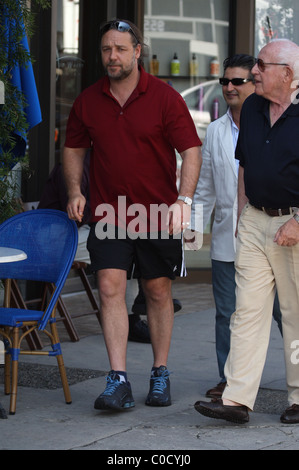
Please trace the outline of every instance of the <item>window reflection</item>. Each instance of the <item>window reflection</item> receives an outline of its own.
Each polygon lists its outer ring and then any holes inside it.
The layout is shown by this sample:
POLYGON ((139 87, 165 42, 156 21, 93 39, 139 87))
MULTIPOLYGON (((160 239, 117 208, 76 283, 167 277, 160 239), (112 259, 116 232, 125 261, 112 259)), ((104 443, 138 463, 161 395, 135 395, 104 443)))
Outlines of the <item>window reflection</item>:
POLYGON ((171 80, 171 84, 180 92, 189 87, 209 78, 210 61, 216 56, 221 64, 228 54, 229 22, 229 0, 162 0, 145 0, 145 7, 144 29, 145 41, 149 47, 149 57, 145 67, 149 70, 149 62, 153 54, 158 56, 159 64, 159 76, 166 78, 170 75, 170 64, 175 52, 180 60, 180 75, 182 79, 171 80), (190 60, 194 53, 198 62, 198 80, 186 81, 188 77, 190 60))
POLYGON ((298 0, 256 0, 256 25, 255 40, 255 55, 273 38, 286 38, 291 40, 298 44, 299 44, 299 31, 297 26, 299 18, 299 4, 298 0))
POLYGON ((68 117, 72 104, 81 91, 81 73, 83 65, 83 61, 80 57, 79 36, 79 14, 80 0, 58 0, 57 5, 57 36, 56 59, 56 122, 55 139, 56 161, 60 161, 60 154, 64 144, 66 126, 68 117))

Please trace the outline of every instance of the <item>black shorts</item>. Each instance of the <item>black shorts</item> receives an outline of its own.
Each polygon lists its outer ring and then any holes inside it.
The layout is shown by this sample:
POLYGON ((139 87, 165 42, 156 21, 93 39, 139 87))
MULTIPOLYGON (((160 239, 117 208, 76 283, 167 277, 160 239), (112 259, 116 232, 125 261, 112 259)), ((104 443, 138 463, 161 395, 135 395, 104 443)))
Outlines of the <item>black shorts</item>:
POLYGON ((96 224, 92 224, 87 243, 87 247, 90 254, 91 264, 91 271, 97 271, 103 269, 119 269, 127 271, 129 277, 149 279, 163 277, 167 277, 173 280, 177 277, 186 275, 182 239, 173 237, 153 239, 149 237, 145 239, 138 238, 133 240, 126 236, 113 239, 109 238, 101 239, 97 238, 95 231, 96 224))

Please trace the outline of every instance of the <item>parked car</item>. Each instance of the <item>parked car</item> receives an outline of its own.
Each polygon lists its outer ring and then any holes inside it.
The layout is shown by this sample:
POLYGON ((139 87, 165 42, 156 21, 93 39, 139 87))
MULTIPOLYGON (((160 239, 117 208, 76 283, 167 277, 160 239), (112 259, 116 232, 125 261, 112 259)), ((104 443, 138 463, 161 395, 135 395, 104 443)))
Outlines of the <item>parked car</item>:
POLYGON ((205 136, 208 125, 213 121, 227 112, 227 105, 222 94, 222 88, 220 85, 218 80, 210 80, 187 89, 180 93, 184 99, 188 107, 195 124, 199 136, 203 141, 205 136))

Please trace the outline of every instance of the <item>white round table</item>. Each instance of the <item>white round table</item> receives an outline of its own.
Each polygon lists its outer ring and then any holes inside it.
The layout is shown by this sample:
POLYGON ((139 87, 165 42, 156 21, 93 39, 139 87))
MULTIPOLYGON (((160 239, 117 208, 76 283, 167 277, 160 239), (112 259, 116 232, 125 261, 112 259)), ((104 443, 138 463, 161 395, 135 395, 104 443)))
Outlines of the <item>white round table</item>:
POLYGON ((27 257, 26 253, 24 251, 12 248, 4 247, 0 247, 0 263, 13 262, 20 261, 26 259, 27 257))

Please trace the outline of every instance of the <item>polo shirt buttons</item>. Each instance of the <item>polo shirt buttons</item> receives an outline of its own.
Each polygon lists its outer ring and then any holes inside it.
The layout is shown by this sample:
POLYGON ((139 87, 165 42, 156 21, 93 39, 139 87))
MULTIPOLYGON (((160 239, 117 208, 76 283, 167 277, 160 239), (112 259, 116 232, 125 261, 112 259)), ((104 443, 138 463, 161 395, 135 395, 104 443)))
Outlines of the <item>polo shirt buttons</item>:
POLYGON ((123 111, 122 112, 121 110, 120 115, 123 115, 123 111))
POLYGON ((266 140, 266 144, 269 144, 271 142, 268 140, 266 140))

